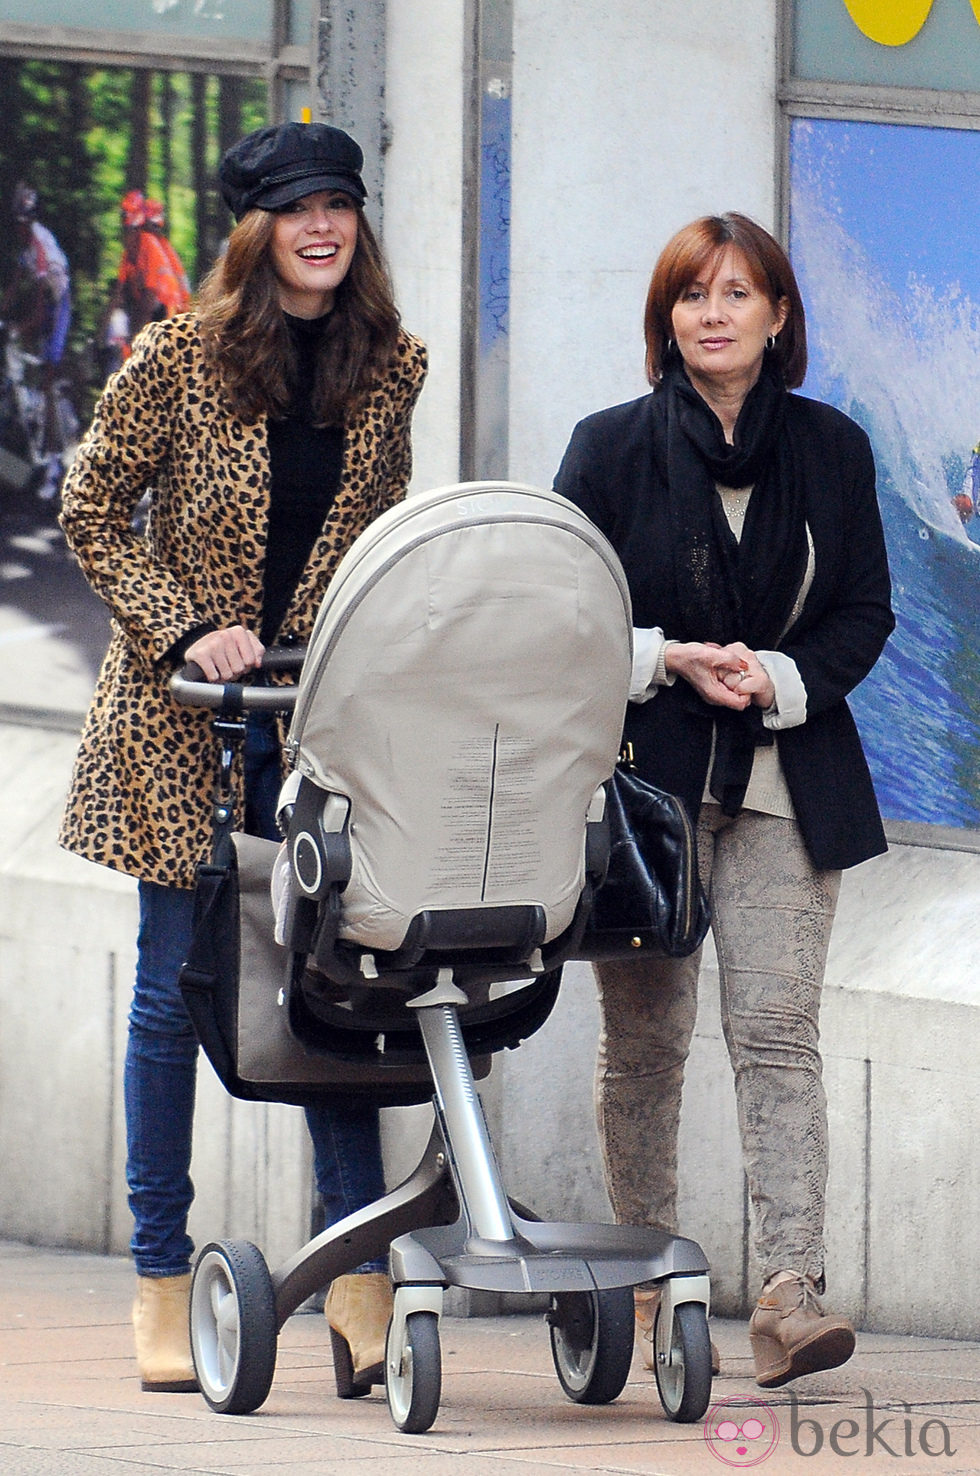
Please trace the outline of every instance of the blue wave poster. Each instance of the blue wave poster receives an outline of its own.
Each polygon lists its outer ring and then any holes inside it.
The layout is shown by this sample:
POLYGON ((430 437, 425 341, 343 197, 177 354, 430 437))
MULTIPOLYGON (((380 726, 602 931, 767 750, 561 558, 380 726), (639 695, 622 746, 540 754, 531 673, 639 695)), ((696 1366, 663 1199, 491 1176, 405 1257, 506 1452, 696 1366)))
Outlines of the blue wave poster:
POLYGON ((811 365, 802 393, 836 404, 866 428, 874 446, 898 624, 881 661, 850 698, 864 740, 883 812, 890 819, 959 827, 980 826, 980 277, 980 225, 975 184, 980 168, 980 132, 835 120, 797 119, 791 133, 790 250, 806 306, 811 365))

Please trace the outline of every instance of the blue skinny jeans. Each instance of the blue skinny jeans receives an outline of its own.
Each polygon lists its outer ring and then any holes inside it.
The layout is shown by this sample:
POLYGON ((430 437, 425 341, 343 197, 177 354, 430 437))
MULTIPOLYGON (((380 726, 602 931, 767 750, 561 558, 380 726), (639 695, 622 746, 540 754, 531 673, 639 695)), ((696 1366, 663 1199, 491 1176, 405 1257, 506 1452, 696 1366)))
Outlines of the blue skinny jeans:
MULTIPOLYGON (((194 892, 141 881, 139 888, 140 918, 135 986, 131 1011, 124 1075, 129 1203, 135 1221, 131 1247, 138 1275, 158 1278, 189 1272, 194 1248, 187 1231, 187 1219, 194 1193, 190 1171, 198 1044, 179 991, 178 976, 190 943, 194 892)), ((314 1174, 328 1226, 384 1194, 378 1111, 368 1103, 315 1104, 304 1109, 313 1145, 314 1174)), ((249 718, 245 747, 246 789, 246 830, 276 839, 275 810, 280 778, 278 745, 274 724, 266 714, 249 718)), ((384 1262, 370 1262, 360 1270, 385 1270, 384 1262)))

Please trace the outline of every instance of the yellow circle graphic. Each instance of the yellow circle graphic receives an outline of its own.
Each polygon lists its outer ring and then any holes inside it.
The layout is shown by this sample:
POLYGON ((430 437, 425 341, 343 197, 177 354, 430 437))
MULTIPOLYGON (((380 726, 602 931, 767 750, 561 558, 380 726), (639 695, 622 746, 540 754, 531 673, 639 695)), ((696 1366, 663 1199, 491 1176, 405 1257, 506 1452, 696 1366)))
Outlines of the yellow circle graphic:
MULTIPOLYGON (((933 0, 844 0, 847 10, 855 24, 868 38, 882 45, 899 46, 906 44, 915 37, 922 27, 932 7, 933 0)), ((975 14, 980 21, 980 0, 970 0, 975 14)))

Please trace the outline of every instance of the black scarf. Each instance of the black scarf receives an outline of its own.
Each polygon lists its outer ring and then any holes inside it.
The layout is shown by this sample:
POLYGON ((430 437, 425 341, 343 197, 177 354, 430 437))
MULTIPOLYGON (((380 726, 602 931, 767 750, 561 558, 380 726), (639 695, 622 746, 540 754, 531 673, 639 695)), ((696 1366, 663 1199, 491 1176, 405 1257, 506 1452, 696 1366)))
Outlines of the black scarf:
MULTIPOLYGON (((765 359, 759 379, 746 398, 736 422, 732 446, 726 443, 721 422, 691 384, 678 358, 669 362, 654 400, 665 430, 666 471, 674 547, 674 570, 684 629, 677 632, 681 639, 726 644, 739 639, 751 649, 775 649, 785 629, 806 570, 805 486, 784 414, 787 394, 775 362, 765 359), (715 484, 731 488, 753 487, 740 541, 731 531, 715 484)), ((756 745, 773 742, 757 706, 751 705, 743 712, 713 707, 717 743, 708 789, 727 814, 736 815, 743 801, 756 745)), ((693 690, 690 697, 704 710, 693 690)))

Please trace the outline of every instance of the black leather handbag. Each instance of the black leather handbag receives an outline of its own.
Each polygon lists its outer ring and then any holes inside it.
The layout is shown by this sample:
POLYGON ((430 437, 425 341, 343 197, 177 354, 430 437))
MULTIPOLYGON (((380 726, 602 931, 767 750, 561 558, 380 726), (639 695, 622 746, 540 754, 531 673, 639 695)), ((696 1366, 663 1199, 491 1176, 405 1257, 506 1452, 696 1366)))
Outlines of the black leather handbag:
POLYGON ((693 952, 703 941, 710 922, 709 905, 699 879, 695 830, 680 799, 646 782, 633 769, 631 752, 627 750, 605 788, 610 847, 608 868, 604 882, 596 889, 583 940, 585 956, 596 959, 632 956, 640 952, 653 952, 681 958, 693 952))

